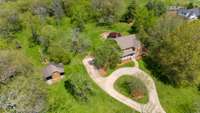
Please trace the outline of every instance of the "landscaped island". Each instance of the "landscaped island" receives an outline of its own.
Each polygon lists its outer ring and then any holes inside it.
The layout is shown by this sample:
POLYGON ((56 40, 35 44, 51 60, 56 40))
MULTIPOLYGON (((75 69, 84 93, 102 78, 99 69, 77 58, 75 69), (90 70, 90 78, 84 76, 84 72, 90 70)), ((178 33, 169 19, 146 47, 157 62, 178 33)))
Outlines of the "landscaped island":
POLYGON ((148 92, 143 82, 140 82, 142 81, 129 75, 124 75, 115 82, 115 86, 116 90, 125 95, 126 96, 127 96, 140 103, 144 103, 144 104, 148 102, 148 92))

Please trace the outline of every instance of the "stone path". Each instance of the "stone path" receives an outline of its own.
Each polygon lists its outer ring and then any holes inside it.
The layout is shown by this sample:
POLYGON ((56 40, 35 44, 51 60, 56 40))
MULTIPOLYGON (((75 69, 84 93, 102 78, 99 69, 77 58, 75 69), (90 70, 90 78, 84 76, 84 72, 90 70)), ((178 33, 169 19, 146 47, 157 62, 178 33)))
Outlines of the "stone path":
POLYGON ((97 69, 92 65, 89 62, 93 60, 94 59, 90 57, 86 57, 83 61, 83 63, 85 67, 91 78, 95 81, 97 85, 103 89, 104 91, 117 100, 128 106, 137 111, 141 113, 166 113, 160 104, 157 93, 154 81, 153 80, 150 76, 141 70, 137 67, 133 67, 121 68, 115 71, 110 75, 107 77, 102 77, 99 73, 97 69), (149 102, 146 104, 142 104, 135 101, 123 95, 114 89, 114 85, 115 81, 123 75, 128 75, 133 76, 139 79, 144 83, 148 90, 149 102))

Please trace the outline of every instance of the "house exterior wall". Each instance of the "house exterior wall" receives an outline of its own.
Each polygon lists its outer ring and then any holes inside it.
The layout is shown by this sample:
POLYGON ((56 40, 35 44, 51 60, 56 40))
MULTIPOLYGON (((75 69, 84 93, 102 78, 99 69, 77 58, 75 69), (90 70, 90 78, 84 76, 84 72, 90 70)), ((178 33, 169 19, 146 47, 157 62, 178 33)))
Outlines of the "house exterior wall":
POLYGON ((122 60, 123 61, 133 59, 131 58, 135 58, 137 61, 137 59, 141 59, 142 55, 142 51, 143 51, 142 47, 138 48, 135 48, 134 53, 135 54, 130 55, 132 54, 122 57, 121 61, 122 60))
POLYGON ((50 85, 57 82, 58 81, 64 78, 64 75, 62 75, 58 72, 54 72, 52 75, 52 79, 50 79, 46 81, 48 85, 49 84, 50 85))
POLYGON ((52 80, 55 82, 61 80, 61 76, 59 72, 54 72, 52 75, 52 80))

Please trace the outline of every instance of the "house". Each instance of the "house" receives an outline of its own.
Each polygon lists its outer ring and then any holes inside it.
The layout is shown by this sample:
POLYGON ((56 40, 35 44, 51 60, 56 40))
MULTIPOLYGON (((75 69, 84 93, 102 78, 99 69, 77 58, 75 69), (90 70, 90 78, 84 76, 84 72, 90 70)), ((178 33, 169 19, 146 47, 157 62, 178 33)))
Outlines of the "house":
POLYGON ((122 56, 122 60, 127 60, 133 58, 139 59, 142 55, 142 46, 141 42, 137 39, 135 35, 128 35, 130 36, 126 36, 118 37, 114 39, 117 43, 123 52, 122 56))
POLYGON ((52 63, 48 65, 43 71, 44 77, 48 84, 51 84, 60 80, 63 78, 64 78, 64 65, 62 64, 54 64, 52 63))
POLYGON ((200 16, 200 8, 196 8, 190 9, 182 8, 177 11, 177 15, 182 16, 190 20, 195 20, 199 18, 200 16))

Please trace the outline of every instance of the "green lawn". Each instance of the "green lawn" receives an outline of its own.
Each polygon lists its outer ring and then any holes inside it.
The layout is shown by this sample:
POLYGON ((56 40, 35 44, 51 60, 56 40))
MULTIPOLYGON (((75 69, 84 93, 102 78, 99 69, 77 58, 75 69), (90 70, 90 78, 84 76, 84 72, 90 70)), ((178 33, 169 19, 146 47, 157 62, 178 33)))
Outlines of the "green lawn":
MULTIPOLYGON (((121 77, 115 82, 114 86, 115 88, 115 89, 124 95, 131 98, 136 101, 140 103, 147 103, 148 101, 148 93, 146 88, 142 82, 140 80, 129 75, 125 75, 121 77), (141 86, 144 92, 144 97, 140 99, 135 99, 131 94, 131 90, 129 85, 137 85, 135 84, 136 82, 138 87, 138 83, 140 86, 140 88, 141 86), (129 83, 128 85, 126 84, 129 83), (132 84, 131 84, 130 83, 134 83, 132 84)), ((134 91, 134 88, 133 89, 134 91)))
MULTIPOLYGON (((192 113, 189 110, 191 106, 192 106, 194 101, 200 100, 200 93, 195 86, 190 86, 186 87, 176 88, 170 85, 165 84, 162 82, 158 80, 155 77, 151 76, 153 77, 156 84, 157 89, 160 101, 162 106, 163 106, 167 113, 192 113)), ((144 66, 146 66, 145 62, 141 61, 139 61, 140 67, 142 69, 146 72, 150 74, 152 73, 144 66)))
POLYGON ((132 113, 132 109, 115 100, 108 95, 104 92, 98 87, 97 87, 89 77, 82 64, 81 59, 82 58, 76 57, 78 58, 74 58, 71 64, 65 67, 66 72, 67 72, 65 76, 65 80, 68 79, 76 79, 76 77, 80 77, 80 76, 77 75, 81 75, 81 77, 80 79, 86 79, 91 85, 92 83, 92 87, 94 94, 94 95, 89 97, 89 101, 85 103, 83 102, 76 101, 67 91, 64 87, 64 83, 63 81, 59 83, 49 86, 49 102, 51 106, 53 109, 51 113, 96 113, 94 112, 101 113, 132 113))

